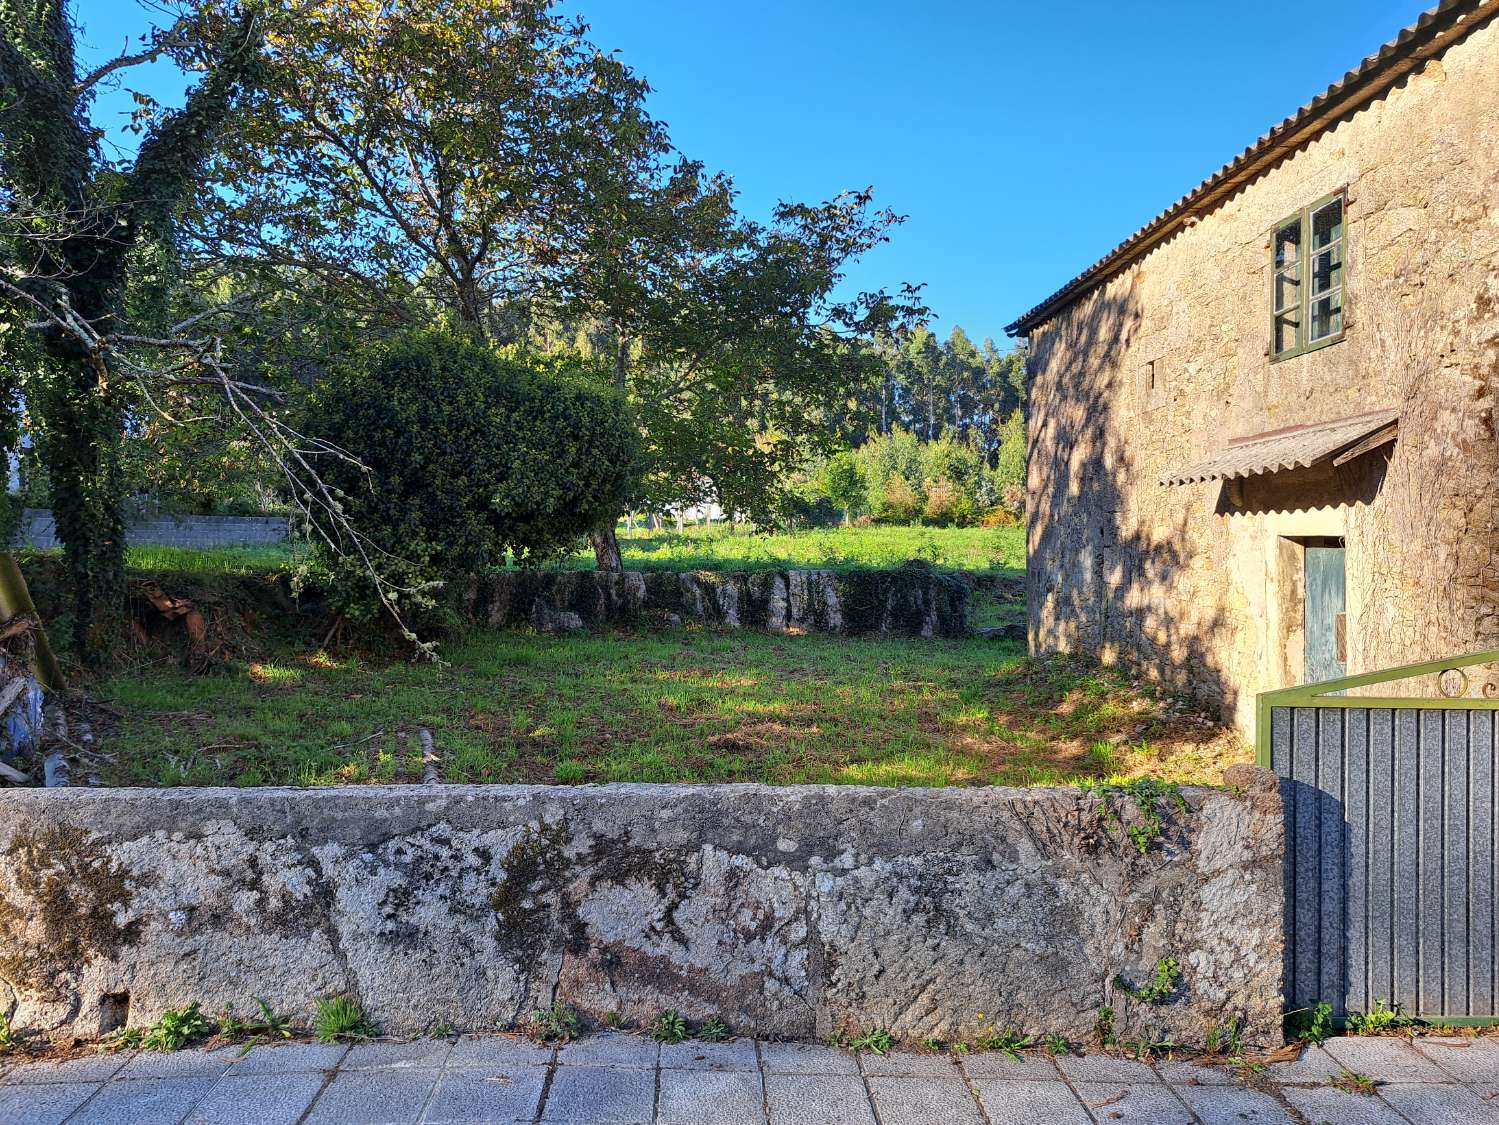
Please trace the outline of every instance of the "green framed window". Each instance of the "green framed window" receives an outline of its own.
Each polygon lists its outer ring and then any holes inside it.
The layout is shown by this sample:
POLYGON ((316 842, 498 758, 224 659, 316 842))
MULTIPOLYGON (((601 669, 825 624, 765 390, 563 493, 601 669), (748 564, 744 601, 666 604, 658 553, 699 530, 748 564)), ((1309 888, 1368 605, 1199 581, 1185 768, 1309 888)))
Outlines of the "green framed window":
POLYGON ((1276 225, 1271 239, 1272 263, 1271 306, 1272 322, 1271 359, 1285 359, 1342 340, 1345 321, 1346 264, 1345 201, 1342 192, 1322 199, 1276 225))

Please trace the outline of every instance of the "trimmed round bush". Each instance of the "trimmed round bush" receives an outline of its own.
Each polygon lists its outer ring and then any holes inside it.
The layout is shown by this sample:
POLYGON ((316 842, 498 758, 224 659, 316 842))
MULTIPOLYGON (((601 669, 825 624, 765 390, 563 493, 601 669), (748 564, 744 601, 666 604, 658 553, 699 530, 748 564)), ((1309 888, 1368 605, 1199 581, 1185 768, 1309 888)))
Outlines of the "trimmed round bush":
MULTIPOLYGON (((313 396, 307 430, 357 458, 366 469, 326 456, 319 459, 320 472, 343 493, 344 510, 359 533, 400 561, 387 560, 409 586, 415 580, 443 580, 513 561, 531 564, 573 547, 589 530, 617 518, 636 486, 640 456, 639 436, 621 396, 585 369, 515 352, 498 353, 444 332, 417 332, 400 336, 374 349, 361 365, 334 377, 313 396)), ((335 577, 350 569, 348 562, 334 564, 335 577)))

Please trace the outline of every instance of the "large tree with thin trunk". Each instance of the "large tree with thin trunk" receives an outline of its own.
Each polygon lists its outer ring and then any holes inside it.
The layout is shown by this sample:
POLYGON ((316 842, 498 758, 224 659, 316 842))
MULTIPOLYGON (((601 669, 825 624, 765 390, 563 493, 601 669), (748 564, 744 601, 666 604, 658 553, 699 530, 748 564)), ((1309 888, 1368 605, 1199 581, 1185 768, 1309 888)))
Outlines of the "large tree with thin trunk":
POLYGON ((73 599, 75 643, 82 658, 92 659, 111 643, 124 609, 120 447, 142 348, 157 347, 173 357, 157 367, 167 381, 199 378, 182 361, 200 345, 189 324, 146 338, 126 316, 127 290, 140 275, 161 269, 161 250, 174 242, 176 217, 190 197, 234 102, 253 82, 261 56, 262 21, 254 7, 234 5, 206 19, 186 15, 153 35, 143 49, 81 74, 75 55, 74 29, 65 0, 0 0, 0 198, 5 214, 0 230, 0 362, 19 372, 47 477, 73 599), (181 109, 151 116, 135 156, 121 161, 107 158, 89 112, 99 84, 133 65, 169 52, 200 76, 181 109))

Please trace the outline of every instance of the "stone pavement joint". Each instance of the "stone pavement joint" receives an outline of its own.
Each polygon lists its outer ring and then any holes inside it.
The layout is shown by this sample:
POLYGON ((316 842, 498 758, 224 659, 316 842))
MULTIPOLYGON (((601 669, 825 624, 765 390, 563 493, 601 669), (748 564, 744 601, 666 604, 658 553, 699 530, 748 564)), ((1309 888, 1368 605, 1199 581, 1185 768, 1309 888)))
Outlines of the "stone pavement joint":
POLYGON ((858 1055, 822 1044, 739 1041, 661 1045, 641 1036, 606 1031, 555 1049, 505 1035, 334 1045, 296 1043, 163 1054, 128 1052, 53 1062, 8 1061, 0 1073, 0 1125, 1023 1125, 1171 1125, 1316 1125, 1499 1125, 1499 1040, 1339 1038, 1256 1073, 1186 1061, 1139 1061, 1112 1055, 1067 1056, 898 1052, 858 1055), (1327 1083, 1346 1069, 1375 1080, 1373 1095, 1348 1094, 1327 1083))

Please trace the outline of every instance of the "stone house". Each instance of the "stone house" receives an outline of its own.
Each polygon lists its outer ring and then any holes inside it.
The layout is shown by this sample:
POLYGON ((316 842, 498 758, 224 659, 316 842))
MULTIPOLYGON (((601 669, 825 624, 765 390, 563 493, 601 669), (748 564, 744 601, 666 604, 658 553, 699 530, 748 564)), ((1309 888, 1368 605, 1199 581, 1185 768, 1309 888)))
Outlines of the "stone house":
POLYGON ((1216 706, 1248 735, 1257 691, 1499 645, 1499 183, 1499 0, 1447 0, 1007 329, 1030 337, 1031 373, 1028 547, 1029 643, 1034 653, 1083 652, 1129 663, 1216 706))

